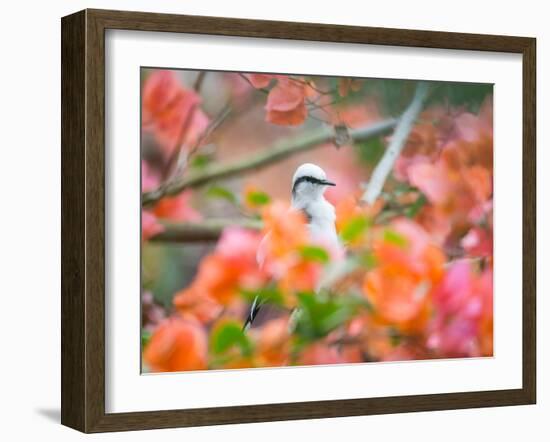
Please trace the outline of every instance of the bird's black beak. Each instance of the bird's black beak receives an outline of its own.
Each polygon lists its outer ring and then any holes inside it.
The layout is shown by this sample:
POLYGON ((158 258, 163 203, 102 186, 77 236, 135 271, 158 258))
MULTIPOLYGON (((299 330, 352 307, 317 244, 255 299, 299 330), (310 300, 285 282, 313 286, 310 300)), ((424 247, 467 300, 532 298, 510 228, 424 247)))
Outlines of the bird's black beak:
POLYGON ((330 186, 335 186, 337 185, 333 182, 326 180, 325 179, 322 183, 323 185, 330 186))

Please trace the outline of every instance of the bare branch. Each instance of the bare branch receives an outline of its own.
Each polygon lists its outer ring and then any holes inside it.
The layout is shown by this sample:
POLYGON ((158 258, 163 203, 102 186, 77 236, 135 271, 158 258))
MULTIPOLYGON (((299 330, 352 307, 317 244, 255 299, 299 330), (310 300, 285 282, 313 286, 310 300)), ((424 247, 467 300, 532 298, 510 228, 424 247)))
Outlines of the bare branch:
MULTIPOLYGON (((187 175, 169 182, 157 189, 142 195, 142 204, 145 206, 153 204, 163 197, 177 194, 185 189, 198 187, 215 180, 230 177, 265 167, 273 163, 298 153, 311 149, 334 139, 335 135, 334 128, 324 126, 297 138, 283 140, 245 159, 228 164, 215 164, 200 172, 191 172, 187 175)), ((353 141, 362 141, 380 136, 390 132, 395 127, 397 120, 389 119, 384 121, 360 128, 348 130, 353 141)))
POLYGON ((185 152, 184 147, 184 142, 185 136, 190 125, 193 119, 194 114, 196 110, 197 106, 193 105, 190 109, 181 127, 176 141, 174 145, 173 151, 168 160, 166 168, 166 178, 170 177, 173 173, 176 166, 181 160, 182 152, 185 152))
POLYGON ((196 78, 194 83, 193 86, 194 92, 195 90, 198 94, 200 91, 202 86, 206 75, 208 71, 200 71, 196 78))
POLYGON ((389 145, 380 161, 377 165, 372 174, 367 188, 362 198, 368 205, 372 205, 376 200, 380 194, 385 182, 405 144, 412 128, 422 108, 428 92, 428 84, 425 82, 419 82, 416 89, 413 99, 399 120, 389 145))
POLYGON ((167 242, 186 243, 212 241, 216 241, 226 227, 239 227, 247 229, 257 230, 261 229, 263 225, 261 221, 253 219, 207 219, 200 222, 168 223, 163 223, 164 231, 151 238, 151 241, 160 242, 167 242))
MULTIPOLYGON (((172 167, 173 172, 170 175, 166 182, 167 183, 171 182, 183 173, 187 166, 191 158, 205 142, 209 139, 212 134, 223 122, 229 115, 232 110, 228 103, 209 124, 196 141, 189 149, 180 149, 177 159, 172 167)), ((161 183, 161 187, 165 185, 161 183)))

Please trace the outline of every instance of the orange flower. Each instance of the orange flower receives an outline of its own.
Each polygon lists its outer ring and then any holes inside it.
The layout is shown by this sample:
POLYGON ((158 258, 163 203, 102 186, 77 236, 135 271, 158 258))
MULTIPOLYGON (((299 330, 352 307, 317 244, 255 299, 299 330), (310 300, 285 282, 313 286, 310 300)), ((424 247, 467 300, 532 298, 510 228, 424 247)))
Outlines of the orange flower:
POLYGON ((354 195, 350 195, 343 199, 335 206, 336 216, 336 228, 338 232, 341 232, 343 229, 351 220, 364 216, 364 212, 358 203, 358 199, 354 195))
POLYGON ((258 259, 266 273, 276 280, 282 293, 287 307, 294 307, 296 303, 294 295, 297 291, 309 291, 315 289, 322 273, 322 263, 305 258, 301 253, 304 247, 309 246, 309 236, 305 218, 302 212, 290 209, 284 203, 276 202, 263 209, 264 231, 265 235, 258 252, 258 259))
POLYGON ((351 195, 337 203, 335 208, 336 212, 336 227, 337 231, 342 237, 346 236, 347 231, 353 238, 344 238, 347 247, 353 249, 367 246, 369 241, 368 228, 372 221, 380 212, 384 206, 384 202, 382 198, 378 198, 371 206, 361 205, 358 197, 351 195), (356 233, 351 234, 355 229, 356 233))
POLYGON ((180 314, 184 317, 190 315, 203 323, 207 323, 215 319, 221 314, 223 307, 214 299, 210 296, 197 285, 193 285, 176 293, 173 299, 173 303, 180 314))
POLYGON ((362 314, 353 318, 349 323, 347 327, 347 332, 349 337, 359 342, 360 348, 364 354, 368 355, 368 359, 381 360, 394 349, 392 342, 389 327, 381 322, 378 318, 370 314, 362 314))
POLYGON ((435 125, 430 122, 428 123, 420 123, 415 126, 408 137, 407 142, 403 150, 402 155, 406 157, 411 157, 415 155, 431 155, 437 150, 437 129, 435 125))
POLYGON ((166 154, 171 154, 178 142, 188 147, 197 141, 201 133, 205 130, 209 123, 209 119, 198 107, 201 101, 200 96, 195 91, 185 88, 181 85, 173 71, 163 70, 155 70, 144 82, 142 97, 142 116, 144 128, 152 131, 160 145, 166 154))
POLYGON ((200 221, 202 218, 201 214, 190 205, 191 191, 185 191, 173 197, 164 197, 154 206, 153 211, 157 217, 178 221, 200 221))
POLYGON ((173 317, 163 321, 155 331, 143 353, 145 362, 153 372, 163 372, 197 370, 202 370, 207 368, 207 350, 208 348, 206 334, 204 330, 198 323, 191 321, 173 317))
POLYGON ((195 284, 196 290, 201 290, 206 293, 218 302, 224 305, 230 304, 238 290, 238 284, 241 274, 241 267, 225 260, 219 254, 213 254, 204 258, 200 265, 195 284))
POLYGON ((455 110, 436 107, 424 112, 421 117, 421 122, 414 127, 402 155, 397 159, 394 169, 394 175, 398 180, 405 181, 417 188, 426 196, 428 203, 417 213, 416 220, 437 237, 439 243, 455 249, 461 247, 458 243, 461 237, 476 224, 483 222, 492 223, 488 207, 492 201, 493 185, 492 181, 493 167, 492 97, 488 96, 477 115, 460 109, 455 110))
POLYGON ((201 321, 206 321, 216 316, 219 311, 219 304, 227 306, 236 300, 240 289, 247 289, 252 290, 261 286, 265 280, 265 276, 256 262, 256 253, 259 243, 259 233, 237 228, 229 228, 224 231, 218 243, 216 250, 201 261, 196 277, 190 287, 183 291, 179 292, 174 302, 181 311, 196 314, 201 321), (208 308, 214 310, 208 313, 208 308))
POLYGON ((277 84, 269 93, 265 108, 267 111, 266 120, 274 124, 283 125, 298 125, 303 123, 307 116, 307 109, 305 104, 306 90, 306 85, 298 81, 295 81, 287 77, 280 77, 277 84))
POLYGON ((301 246, 307 244, 308 236, 306 221, 305 217, 301 212, 294 210, 290 210, 287 205, 279 201, 277 201, 265 208, 262 212, 262 216, 264 223, 264 235, 269 238, 262 245, 266 256, 273 259, 288 257, 289 254, 293 254, 301 246))
POLYGON ((367 273, 363 286, 364 293, 373 304, 378 318, 386 323, 394 325, 404 331, 418 330, 422 329, 429 317, 430 309, 430 294, 434 285, 440 280, 443 274, 443 266, 445 259, 441 250, 431 243, 427 233, 415 223, 406 219, 400 219, 393 222, 390 231, 385 231, 380 237, 375 240, 374 251, 378 266, 367 273))
POLYGON ((345 363, 347 361, 339 352, 337 347, 323 342, 317 342, 312 344, 311 344, 303 350, 299 357, 296 365, 323 365, 345 363))
POLYGON ((290 335, 288 329, 288 316, 267 321, 259 330, 259 335, 257 339, 257 351, 258 365, 266 367, 271 366, 282 366, 287 365, 290 353, 290 335))
POLYGON ((338 84, 338 92, 341 97, 345 97, 349 94, 350 90, 356 92, 360 90, 362 86, 362 80, 351 78, 340 78, 338 84))
POLYGON ((388 353, 383 356, 382 361, 395 361, 416 360, 429 359, 430 357, 429 352, 421 345, 401 344, 392 348, 388 353))
POLYGON ((260 89, 268 87, 273 79, 278 77, 278 76, 270 74, 244 74, 244 75, 250 82, 255 88, 260 89))
POLYGON ((278 285, 284 296, 285 304, 288 307, 296 307, 296 300, 294 297, 294 293, 299 292, 308 292, 313 291, 316 289, 318 282, 322 275, 322 266, 316 262, 312 262, 301 259, 297 259, 296 261, 287 267, 285 272, 279 276, 278 285))

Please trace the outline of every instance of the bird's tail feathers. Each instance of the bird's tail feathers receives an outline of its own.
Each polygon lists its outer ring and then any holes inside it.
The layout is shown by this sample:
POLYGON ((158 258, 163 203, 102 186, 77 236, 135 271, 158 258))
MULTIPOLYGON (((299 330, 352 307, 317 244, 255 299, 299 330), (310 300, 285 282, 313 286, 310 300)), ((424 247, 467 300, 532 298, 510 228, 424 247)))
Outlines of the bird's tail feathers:
POLYGON ((263 302, 259 295, 257 295, 254 299, 252 305, 251 305, 249 313, 243 325, 242 329, 243 331, 247 331, 251 326, 257 315, 260 309, 263 302))

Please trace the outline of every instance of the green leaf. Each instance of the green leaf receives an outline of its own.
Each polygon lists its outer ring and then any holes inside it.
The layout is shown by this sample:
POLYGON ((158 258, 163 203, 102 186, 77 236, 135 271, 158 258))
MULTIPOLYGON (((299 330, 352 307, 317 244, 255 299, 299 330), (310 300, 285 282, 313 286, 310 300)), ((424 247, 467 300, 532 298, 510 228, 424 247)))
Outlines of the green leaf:
POLYGON ((357 305, 351 298, 341 297, 332 298, 323 293, 319 294, 305 292, 297 295, 301 312, 296 327, 296 332, 302 340, 311 341, 322 338, 329 334, 331 331, 345 323, 355 312, 357 305))
POLYGON ((385 151, 385 145, 381 138, 377 137, 357 144, 357 151, 360 159, 364 162, 371 166, 377 165, 383 155, 385 151))
POLYGON ((219 186, 211 186, 206 192, 207 197, 222 199, 234 204, 237 204, 237 199, 233 192, 226 188, 219 186))
POLYGON ((250 303, 258 296, 262 303, 268 303, 278 305, 282 305, 284 300, 282 294, 276 286, 267 286, 259 289, 251 290, 241 289, 241 293, 244 298, 250 303))
POLYGON ((197 169, 203 169, 211 163, 212 159, 211 155, 198 154, 193 157, 193 158, 190 164, 191 167, 197 169))
POLYGON ((340 236, 344 243, 348 243, 353 241, 360 237, 363 234, 370 228, 371 222, 369 219, 363 216, 359 216, 352 219, 345 224, 341 232, 340 231, 340 236))
POLYGON ((249 356, 252 352, 252 345, 245 333, 242 330, 242 325, 235 321, 228 321, 215 328, 211 334, 210 345, 212 352, 219 355, 226 352, 235 346, 239 348, 244 356, 249 356))
POLYGON ((316 246, 308 245, 300 248, 300 253, 301 257, 308 261, 319 262, 324 264, 328 262, 330 258, 329 254, 324 248, 316 246))
POLYGON ((330 263, 323 269, 323 273, 318 284, 319 287, 332 287, 336 283, 351 273, 358 269, 361 264, 360 260, 353 256, 348 256, 342 260, 337 260, 330 263))
POLYGON ((368 270, 373 268, 377 266, 378 262, 376 257, 371 251, 367 251, 365 252, 360 254, 358 257, 360 265, 368 270))
POLYGON ((142 328, 141 335, 141 340, 142 348, 143 348, 148 344, 150 340, 152 335, 150 331, 143 329, 142 328))
POLYGON ((405 209, 405 215, 410 218, 413 218, 422 208, 425 205, 427 201, 426 197, 422 194, 421 194, 416 201, 405 209))
POLYGON ((398 330, 392 327, 389 331, 390 342, 393 347, 394 347, 398 346, 401 342, 402 341, 402 337, 398 330))
POLYGON ((384 241, 391 243, 400 247, 405 247, 409 244, 407 238, 397 232, 394 231, 390 229, 386 229, 384 232, 383 237, 384 241))
POLYGON ((246 194, 246 200, 249 205, 254 206, 262 206, 268 204, 271 200, 270 196, 266 193, 259 191, 251 191, 246 194))

